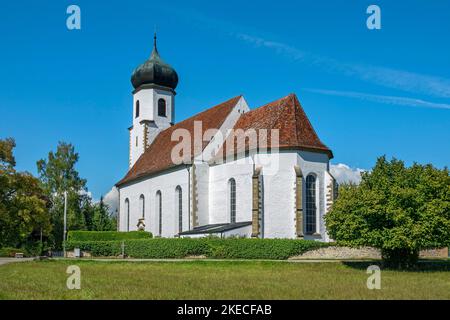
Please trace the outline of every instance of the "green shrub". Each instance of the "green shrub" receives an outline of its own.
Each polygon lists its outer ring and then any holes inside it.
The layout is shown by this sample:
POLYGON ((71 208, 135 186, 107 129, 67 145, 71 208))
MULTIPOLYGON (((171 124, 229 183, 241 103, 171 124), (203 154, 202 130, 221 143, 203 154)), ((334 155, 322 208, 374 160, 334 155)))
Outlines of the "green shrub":
POLYGON ((121 247, 122 241, 75 241, 69 240, 66 244, 66 249, 71 250, 75 248, 79 248, 83 251, 88 251, 94 256, 108 257, 120 255, 122 251, 121 247))
POLYGON ((140 231, 121 232, 113 231, 68 231, 68 241, 110 241, 119 240, 142 239, 147 239, 152 238, 152 234, 150 232, 140 231))
MULTIPOLYGON (((133 258, 183 258, 188 256, 203 255, 209 258, 226 259, 269 259, 282 260, 321 247, 328 246, 328 244, 309 240, 275 239, 229 239, 201 238, 197 239, 185 238, 180 239, 174 238, 170 239, 166 238, 157 238, 153 239, 123 240, 126 255, 133 258)), ((67 249, 79 248, 84 251, 89 251, 94 256, 116 256, 121 254, 122 250, 121 245, 123 241, 74 241, 70 240, 67 244, 67 249)))
POLYGON ((15 248, 7 247, 3 247, 5 248, 0 248, 0 257, 14 257, 15 255, 15 253, 24 253, 24 250, 15 248))
POLYGON ((202 239, 191 239, 187 238, 183 239, 178 239, 156 238, 158 239, 146 240, 139 240, 127 241, 125 251, 128 256, 138 258, 182 258, 187 256, 200 255, 207 255, 209 249, 206 241, 202 241, 202 239))
POLYGON ((274 260, 286 259, 292 256, 298 255, 310 250, 324 246, 326 244, 310 240, 277 239, 227 239, 223 240, 219 239, 211 239, 209 242, 210 251, 208 256, 212 258, 233 259, 276 259, 274 260))

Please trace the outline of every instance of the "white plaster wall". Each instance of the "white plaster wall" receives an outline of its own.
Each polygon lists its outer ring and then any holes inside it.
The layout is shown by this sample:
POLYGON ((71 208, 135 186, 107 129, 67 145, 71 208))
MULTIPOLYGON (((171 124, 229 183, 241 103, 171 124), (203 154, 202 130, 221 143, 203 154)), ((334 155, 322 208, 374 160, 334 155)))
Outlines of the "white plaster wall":
MULTIPOLYGON (((316 177, 316 198, 317 216, 316 229, 320 236, 305 235, 305 239, 310 239, 326 241, 325 232, 324 218, 325 206, 325 191, 324 184, 325 174, 329 168, 329 160, 327 155, 323 153, 310 152, 306 151, 299 151, 297 157, 297 164, 303 172, 303 208, 305 213, 305 204, 306 192, 305 183, 306 177, 310 174, 314 174, 316 177)), ((304 217, 303 222, 307 221, 304 217)))
POLYGON ((210 185, 209 176, 209 168, 208 164, 204 163, 195 163, 195 171, 197 183, 196 189, 197 195, 197 210, 198 222, 199 226, 206 225, 210 223, 209 212, 209 189, 210 185))
POLYGON ((175 104, 174 93, 167 91, 159 89, 149 89, 153 91, 153 98, 154 96, 153 105, 153 119, 159 128, 164 129, 169 127, 171 123, 175 123, 174 114, 176 113, 174 112, 175 104), (166 102, 166 117, 162 117, 158 116, 158 99, 163 98, 166 102))
POLYGON ((139 211, 139 198, 142 193, 145 198, 145 215, 146 231, 152 232, 155 236, 159 236, 159 215, 157 211, 156 194, 159 189, 162 194, 162 212, 163 220, 162 237, 174 237, 178 232, 178 214, 176 202, 176 186, 180 185, 182 189, 183 215, 183 231, 189 230, 188 201, 188 174, 186 168, 181 168, 167 173, 151 177, 119 188, 120 196, 120 210, 119 231, 127 231, 125 200, 128 198, 130 202, 130 231, 137 230, 137 223, 142 214, 139 211))
POLYGON ((130 162, 130 169, 133 165, 137 161, 144 151, 144 142, 143 144, 144 138, 144 126, 140 124, 133 125, 133 128, 131 129, 130 138, 130 149, 131 147, 130 154, 131 157, 130 162), (137 138, 137 145, 136 142, 136 136, 137 138))
MULTIPOLYGON (((325 221, 324 219, 326 214, 328 213, 327 208, 329 205, 330 207, 332 203, 328 203, 327 197, 327 193, 326 189, 324 191, 324 211, 322 216, 321 214, 321 224, 323 227, 322 232, 324 241, 328 242, 333 240, 329 237, 327 230, 326 229, 325 221)), ((328 186, 329 185, 333 183, 334 179, 332 175, 327 171, 325 171, 324 174, 324 184, 325 188, 328 186)))
MULTIPOLYGON (((305 236, 311 239, 326 240, 323 220, 324 210, 324 175, 328 168, 328 155, 304 151, 282 151, 278 154, 266 155, 257 155, 252 158, 242 158, 238 160, 210 167, 210 178, 209 207, 210 223, 220 223, 229 222, 228 180, 233 177, 236 181, 237 205, 237 221, 252 221, 252 187, 253 159, 256 166, 262 166, 264 202, 262 232, 265 238, 295 238, 295 175, 294 166, 300 166, 305 178, 309 174, 315 174, 317 178, 316 193, 318 226, 317 230, 322 236, 305 236)), ((302 200, 305 201, 305 193, 302 200)))
POLYGON ((262 167, 263 184, 262 188, 264 192, 263 199, 264 203, 262 232, 265 238, 295 238, 295 196, 294 189, 295 177, 294 166, 298 164, 296 152, 283 152, 271 155, 262 154, 244 158, 211 167, 210 208, 211 223, 229 222, 228 181, 231 177, 236 180, 237 206, 237 221, 252 221, 252 185, 253 163, 262 167))
POLYGON ((253 165, 250 163, 244 163, 243 159, 238 160, 210 167, 209 209, 210 224, 221 223, 230 223, 229 200, 229 192, 228 183, 229 179, 234 178, 236 182, 236 222, 252 221, 252 181, 253 165))
POLYGON ((281 154, 269 156, 275 161, 278 161, 278 170, 273 171, 269 175, 264 165, 262 168, 264 197, 263 201, 264 205, 262 231, 265 238, 293 238, 295 235, 295 198, 294 187, 295 179, 294 168, 296 160, 296 153, 279 153, 281 154))
POLYGON ((168 123, 174 122, 172 110, 175 106, 174 97, 174 93, 170 91, 163 90, 159 89, 149 88, 147 89, 142 89, 137 92, 133 95, 133 124, 138 123, 143 120, 152 120, 159 124, 165 125, 168 123), (167 117, 162 117, 158 116, 157 110, 158 100, 162 97, 166 102, 166 113, 167 117), (137 99, 140 103, 140 113, 139 117, 135 118, 135 108, 137 99))
POLYGON ((157 136, 157 135, 163 130, 154 123, 152 122, 150 123, 148 123, 147 130, 147 143, 149 147, 153 142, 157 136))
POLYGON ((148 146, 152 143, 159 132, 169 127, 174 120, 173 117, 174 114, 173 109, 175 107, 174 96, 173 92, 157 89, 141 89, 133 95, 132 118, 133 116, 132 122, 133 126, 131 130, 130 140, 130 153, 131 157, 130 162, 130 168, 137 161, 144 151, 144 125, 140 122, 144 120, 156 122, 148 128, 148 146), (166 99, 166 113, 167 117, 160 117, 157 113, 157 105, 160 98, 166 99), (136 102, 139 101, 140 107, 139 117, 136 117, 136 102), (136 147, 136 137, 139 139, 136 147))
POLYGON ((154 93, 154 89, 141 89, 133 95, 133 125, 139 124, 140 121, 145 120, 154 120, 154 93), (139 117, 136 117, 136 102, 139 100, 140 106, 140 112, 139 117))

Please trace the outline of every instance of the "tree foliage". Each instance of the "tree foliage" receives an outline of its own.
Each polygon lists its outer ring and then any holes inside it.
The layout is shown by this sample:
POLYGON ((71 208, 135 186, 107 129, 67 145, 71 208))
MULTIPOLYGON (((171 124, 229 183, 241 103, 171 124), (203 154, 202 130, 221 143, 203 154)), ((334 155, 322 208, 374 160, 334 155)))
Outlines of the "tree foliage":
POLYGON ((51 207, 50 211, 52 219, 53 229, 53 240, 57 248, 60 247, 63 239, 64 199, 64 193, 67 192, 67 228, 70 230, 82 230, 88 228, 90 209, 90 199, 88 195, 86 184, 86 180, 81 178, 76 168, 79 156, 72 144, 63 142, 59 142, 56 152, 50 151, 47 159, 42 159, 37 162, 37 166, 39 177, 46 192, 51 202, 51 207))
POLYGON ((38 180, 30 174, 26 172, 17 172, 15 168, 15 160, 13 152, 16 145, 13 139, 9 138, 4 140, 0 140, 0 247, 4 246, 17 247, 25 247, 31 250, 33 246, 43 238, 48 237, 52 229, 48 208, 48 200, 38 180))
POLYGON ((109 212, 108 207, 104 202, 102 196, 100 201, 94 204, 93 207, 92 222, 92 226, 91 230, 100 231, 113 231, 117 229, 116 222, 114 218, 112 218, 109 212))
POLYGON ((49 151, 47 159, 42 159, 37 162, 39 177, 51 202, 51 214, 53 227, 53 239, 56 247, 61 247, 63 235, 64 192, 67 192, 67 230, 114 230, 114 226, 111 218, 108 213, 107 208, 103 203, 93 203, 87 188, 87 181, 80 176, 76 168, 79 156, 72 144, 63 142, 59 142, 56 152, 49 151))
POLYGON ((342 185, 339 190, 339 197, 325 218, 328 232, 332 238, 343 244, 353 246, 371 246, 381 249, 382 255, 386 262, 397 265, 409 265, 417 260, 419 251, 423 249, 444 247, 450 245, 450 180, 448 168, 440 170, 429 164, 423 165, 415 163, 410 167, 406 167, 402 161, 394 159, 388 162, 384 156, 378 159, 372 171, 363 173, 360 185, 342 185))

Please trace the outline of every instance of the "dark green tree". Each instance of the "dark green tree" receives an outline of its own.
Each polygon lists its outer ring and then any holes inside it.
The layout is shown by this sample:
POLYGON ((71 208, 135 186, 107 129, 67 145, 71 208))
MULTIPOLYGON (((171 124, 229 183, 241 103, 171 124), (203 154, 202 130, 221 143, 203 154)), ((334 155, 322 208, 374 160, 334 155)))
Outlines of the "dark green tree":
POLYGON ((38 173, 44 189, 51 201, 51 207, 50 211, 52 219, 53 229, 53 240, 57 248, 61 247, 63 235, 64 192, 67 192, 67 226, 68 230, 81 230, 89 228, 90 218, 90 198, 87 191, 86 180, 81 178, 75 167, 80 157, 71 143, 59 142, 56 152, 50 151, 46 160, 42 159, 37 162, 38 173))
POLYGON ((110 214, 108 208, 108 206, 104 203, 103 199, 103 195, 99 202, 93 205, 93 225, 92 230, 97 231, 112 231, 116 230, 116 224, 114 219, 110 214))
POLYGON ((32 253, 40 254, 39 244, 41 239, 46 239, 49 235, 52 228, 48 208, 48 200, 38 180, 30 174, 26 172, 17 172, 15 169, 15 159, 13 154, 13 150, 16 145, 13 139, 9 138, 4 140, 0 140, 0 246, 21 247, 28 249, 37 249, 32 253))
POLYGON ((406 167, 402 161, 394 159, 388 162, 384 156, 378 159, 372 171, 363 173, 361 183, 357 185, 344 185, 340 187, 338 198, 325 218, 327 229, 331 237, 342 244, 352 246, 371 246, 381 249, 383 259, 389 266, 410 266, 415 264, 421 249, 446 247, 450 245, 450 179, 448 169, 439 170, 430 164, 422 165, 415 163, 410 167, 406 167))

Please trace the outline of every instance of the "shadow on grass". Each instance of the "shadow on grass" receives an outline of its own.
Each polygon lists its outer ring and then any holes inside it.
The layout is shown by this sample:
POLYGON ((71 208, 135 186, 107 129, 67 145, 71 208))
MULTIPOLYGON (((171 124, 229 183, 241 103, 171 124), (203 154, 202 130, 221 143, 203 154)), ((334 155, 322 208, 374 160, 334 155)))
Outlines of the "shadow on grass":
POLYGON ((450 259, 445 260, 435 259, 421 259, 413 266, 409 268, 396 268, 387 266, 381 261, 343 261, 342 263, 347 266, 352 268, 361 270, 365 270, 371 265, 377 265, 381 268, 385 270, 400 271, 428 272, 450 271, 450 259))

